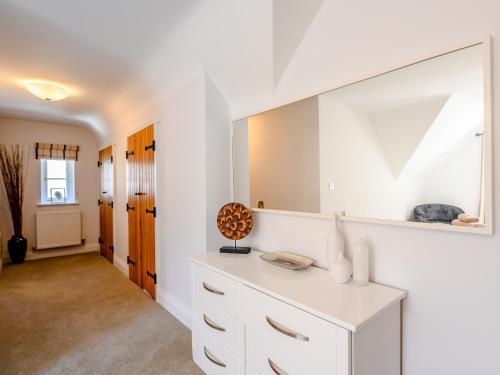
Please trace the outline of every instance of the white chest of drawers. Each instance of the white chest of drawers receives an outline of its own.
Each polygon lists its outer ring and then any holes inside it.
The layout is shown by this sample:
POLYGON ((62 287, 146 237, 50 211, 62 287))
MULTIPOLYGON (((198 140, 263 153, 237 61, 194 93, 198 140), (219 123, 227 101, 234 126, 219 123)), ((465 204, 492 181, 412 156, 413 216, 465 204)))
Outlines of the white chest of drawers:
POLYGON ((197 255, 191 258, 193 359, 207 374, 254 375, 393 375, 400 374, 400 327, 401 319, 400 301, 406 296, 404 291, 371 283, 367 286, 359 287, 352 284, 338 285, 330 278, 327 271, 314 267, 299 271, 290 271, 267 264, 258 257, 261 253, 254 251, 247 255, 222 254, 215 252, 197 255))

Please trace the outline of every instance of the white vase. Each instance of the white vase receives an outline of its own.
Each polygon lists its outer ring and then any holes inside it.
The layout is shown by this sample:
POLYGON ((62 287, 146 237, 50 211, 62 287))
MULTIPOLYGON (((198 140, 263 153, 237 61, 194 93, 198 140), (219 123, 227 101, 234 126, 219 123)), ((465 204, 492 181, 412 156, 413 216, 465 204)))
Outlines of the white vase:
POLYGON ((365 240, 361 238, 356 238, 355 241, 353 251, 353 280, 356 285, 367 285, 369 282, 369 249, 367 244, 365 240))
POLYGON ((327 248, 327 257, 328 269, 331 276, 333 276, 333 272, 332 265, 337 257, 339 251, 344 251, 344 238, 339 230, 338 225, 337 213, 334 213, 331 225, 330 233, 329 231, 326 242, 327 248))
POLYGON ((353 271, 353 267, 351 263, 344 255, 344 251, 339 251, 337 256, 332 265, 332 271, 331 273, 336 282, 342 284, 349 282, 353 271))

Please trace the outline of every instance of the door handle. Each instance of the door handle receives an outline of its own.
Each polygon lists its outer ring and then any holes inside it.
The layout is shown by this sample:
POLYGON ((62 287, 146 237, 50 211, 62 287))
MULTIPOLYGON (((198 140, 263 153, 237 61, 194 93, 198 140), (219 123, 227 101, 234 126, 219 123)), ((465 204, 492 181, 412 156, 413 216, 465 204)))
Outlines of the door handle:
POLYGON ((153 207, 153 209, 145 209, 146 214, 152 214, 154 218, 155 217, 156 219, 156 207, 153 207))
POLYGON ((149 271, 146 271, 146 274, 153 279, 154 284, 157 284, 157 276, 155 272, 154 274, 149 271))
POLYGON ((147 194, 144 192, 136 192, 135 195, 138 196, 142 196, 147 194))
POLYGON ((151 145, 145 146, 145 151, 148 151, 150 148, 152 151, 156 151, 156 145, 155 140, 153 140, 151 145))

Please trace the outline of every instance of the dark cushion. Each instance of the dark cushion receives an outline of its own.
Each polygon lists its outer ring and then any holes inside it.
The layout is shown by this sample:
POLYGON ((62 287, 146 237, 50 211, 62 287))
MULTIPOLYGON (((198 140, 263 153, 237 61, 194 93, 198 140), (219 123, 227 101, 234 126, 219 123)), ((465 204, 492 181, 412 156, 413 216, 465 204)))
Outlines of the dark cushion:
POLYGON ((450 223, 454 220, 457 219, 458 215, 465 212, 460 208, 455 206, 443 204, 422 204, 414 208, 414 217, 415 221, 420 222, 435 222, 450 223))

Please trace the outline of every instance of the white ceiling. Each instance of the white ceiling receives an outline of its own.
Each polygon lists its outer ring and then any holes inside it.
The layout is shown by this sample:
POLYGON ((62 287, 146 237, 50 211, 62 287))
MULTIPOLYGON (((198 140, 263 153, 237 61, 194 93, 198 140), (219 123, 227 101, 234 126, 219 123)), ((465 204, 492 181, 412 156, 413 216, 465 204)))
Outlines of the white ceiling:
POLYGON ((54 0, 34 1, 23 0, 7 1, 0 3, 0 49, 2 53, 0 61, 0 113, 67 122, 86 123, 100 133, 105 131, 105 126, 120 119, 110 111, 110 103, 126 86, 140 75, 144 56, 150 56, 158 43, 175 27, 179 20, 186 16, 195 6, 194 1, 183 1, 181 6, 175 6, 175 1, 157 2, 155 7, 145 8, 137 1, 93 1, 71 2, 54 0), (48 103, 35 98, 17 85, 17 80, 35 78, 59 81, 78 91, 78 95, 61 102, 48 103))
POLYGON ((272 97, 279 85, 280 79, 322 5, 323 0, 307 2, 300 0, 102 0, 69 1, 65 0, 1 0, 0 8, 0 116, 10 116, 77 124, 89 127, 100 137, 105 136, 194 77, 205 71, 220 89, 233 113, 243 111, 272 97), (17 83, 20 79, 42 79, 60 82, 75 90, 78 94, 59 102, 45 102, 33 96, 17 83))
MULTIPOLYGON (((87 125, 101 136, 110 132, 205 69, 227 99, 231 109, 241 109, 255 101, 272 95, 274 87, 273 76, 273 1, 267 0, 176 0, 105 0, 68 1, 64 0, 2 0, 0 7, 0 116, 15 116, 87 125), (58 81, 76 90, 79 94, 59 102, 44 102, 34 97, 16 83, 21 79, 42 79, 58 81)), ((286 45, 288 56, 293 52, 293 46, 286 45)), ((300 42, 301 37, 296 37, 295 48, 300 42)), ((308 15, 310 23, 313 12, 308 15)))

